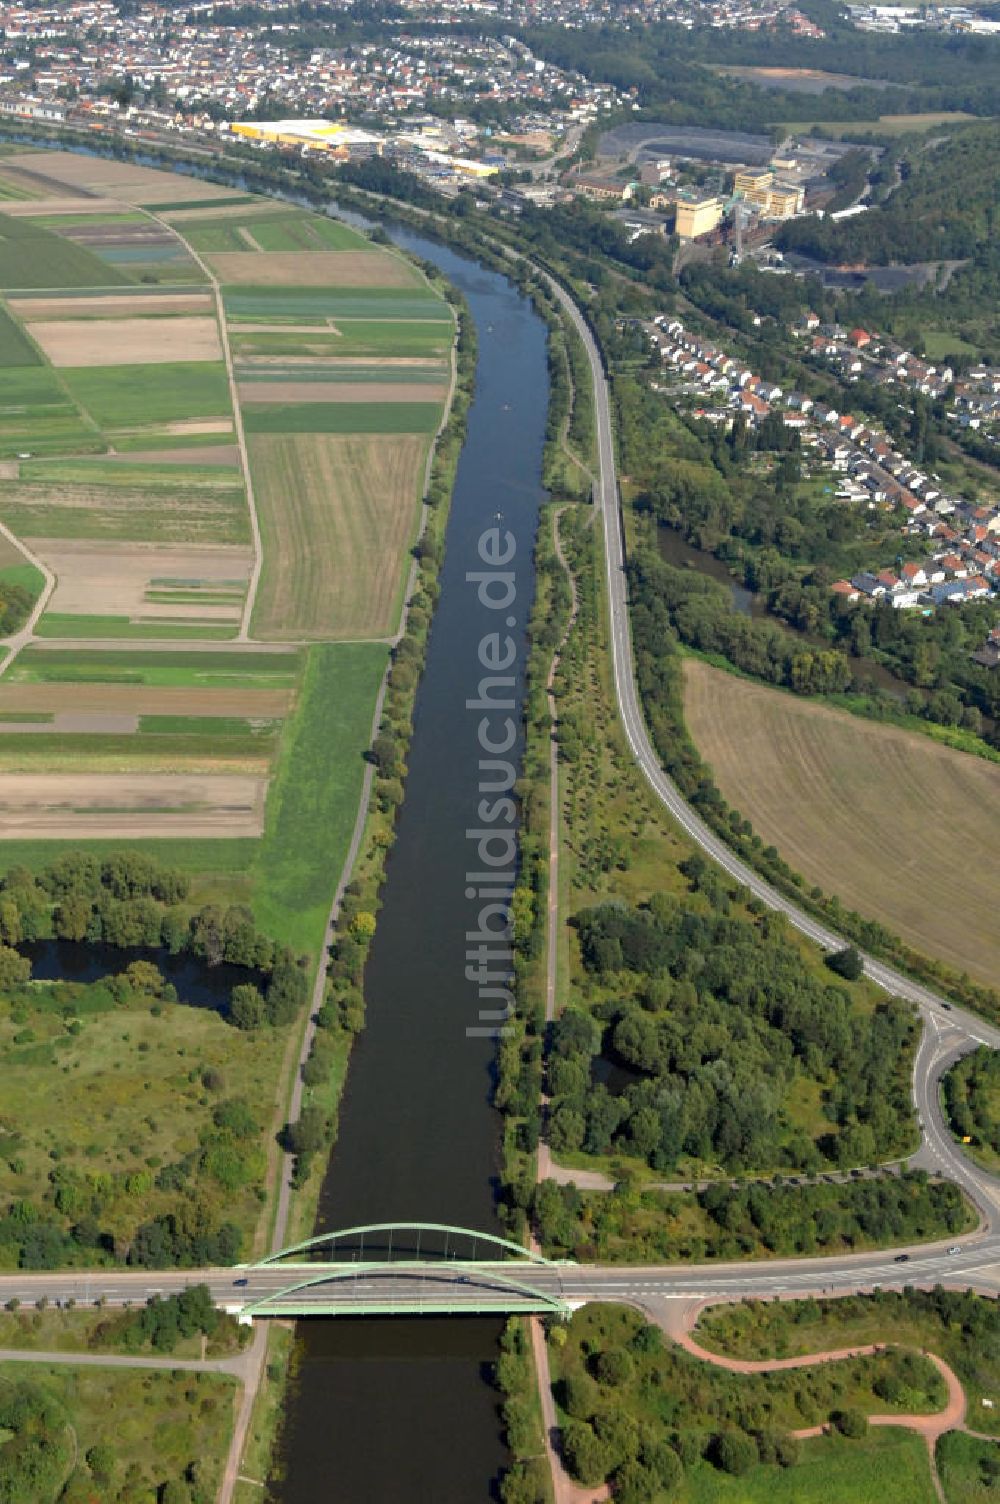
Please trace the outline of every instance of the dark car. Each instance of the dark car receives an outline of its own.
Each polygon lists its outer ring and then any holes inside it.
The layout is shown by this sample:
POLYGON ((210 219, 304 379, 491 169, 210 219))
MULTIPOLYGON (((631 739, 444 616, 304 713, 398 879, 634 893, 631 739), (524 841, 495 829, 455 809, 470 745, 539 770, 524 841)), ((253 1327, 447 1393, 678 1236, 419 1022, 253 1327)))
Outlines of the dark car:
POLYGON ((246 1287, 248 1284, 248 1280, 245 1276, 234 1280, 233 1283, 235 1287, 246 1287))
POLYGON ((895 1257, 894 1262, 899 1263, 909 1262, 909 1255, 903 1253, 895 1257))

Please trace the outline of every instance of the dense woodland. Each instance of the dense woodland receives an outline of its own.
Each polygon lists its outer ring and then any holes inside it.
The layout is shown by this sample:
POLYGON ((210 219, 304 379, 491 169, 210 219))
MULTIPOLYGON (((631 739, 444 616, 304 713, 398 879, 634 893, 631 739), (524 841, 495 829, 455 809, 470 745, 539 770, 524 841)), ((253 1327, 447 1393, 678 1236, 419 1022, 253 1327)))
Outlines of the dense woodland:
POLYGON ((768 912, 746 919, 735 912, 729 884, 698 854, 680 868, 690 881, 692 899, 682 903, 663 893, 639 910, 614 901, 575 916, 591 1013, 567 1010, 552 1027, 547 1069, 551 1107, 550 1140, 554 1153, 625 1154, 647 1161, 655 1171, 672 1172, 682 1160, 722 1165, 729 1172, 781 1168, 814 1171, 831 1164, 849 1168, 892 1157, 908 1149, 913 1135, 908 1083, 916 1030, 910 1011, 893 999, 871 1010, 857 1006, 847 986, 811 974, 780 920, 768 912), (632 1081, 615 1092, 594 1081, 595 1061, 602 1053, 627 1069, 632 1081), (822 1104, 814 1123, 788 1116, 791 1094, 813 1096, 822 1104))
POLYGON ((1000 1156, 1000 1052, 981 1046, 960 1060, 945 1076, 943 1086, 945 1107, 951 1128, 957 1136, 970 1139, 974 1148, 988 1150, 1000 1156))
POLYGON ((637 1263, 680 1260, 696 1262, 768 1255, 795 1256, 897 1246, 912 1241, 948 1237, 972 1226, 971 1212, 954 1183, 930 1181, 922 1171, 839 1183, 763 1181, 711 1184, 696 1192, 639 1191, 626 1180, 612 1192, 584 1191, 548 1180, 531 1189, 528 1202, 533 1228, 547 1254, 605 1262, 637 1263))
POLYGON ((782 249, 801 251, 825 262, 886 264, 969 258, 993 239, 997 180, 1000 173, 1000 139, 992 123, 936 133, 934 140, 913 147, 899 160, 903 180, 878 209, 836 223, 810 215, 782 226, 774 240, 782 249))

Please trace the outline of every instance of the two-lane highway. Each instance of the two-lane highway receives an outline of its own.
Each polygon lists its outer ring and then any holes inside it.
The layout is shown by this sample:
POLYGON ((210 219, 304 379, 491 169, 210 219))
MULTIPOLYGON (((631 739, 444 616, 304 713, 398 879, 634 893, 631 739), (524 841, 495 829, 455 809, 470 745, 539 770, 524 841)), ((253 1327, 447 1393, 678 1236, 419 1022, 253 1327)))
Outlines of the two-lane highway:
MULTIPOLYGON (((640 704, 632 651, 623 537, 623 521, 617 477, 609 391, 601 357, 592 332, 572 297, 551 277, 547 283, 578 332, 586 350, 593 380, 599 466, 597 503, 602 514, 612 645, 613 671, 619 714, 632 752, 650 786, 678 824, 721 867, 769 907, 784 914, 795 928, 829 952, 843 948, 846 940, 794 904, 745 863, 695 813, 663 769, 651 741, 640 704)), ((916 1063, 914 1094, 924 1140, 917 1162, 959 1182, 976 1202, 989 1226, 1000 1207, 997 1179, 973 1167, 957 1147, 945 1125, 937 1100, 938 1084, 946 1067, 980 1043, 1000 1049, 1000 1030, 953 1004, 875 957, 863 955, 865 973, 883 989, 912 1003, 923 1016, 925 1033, 916 1063), (948 1037, 948 1048, 939 1048, 941 1035, 948 1037)))

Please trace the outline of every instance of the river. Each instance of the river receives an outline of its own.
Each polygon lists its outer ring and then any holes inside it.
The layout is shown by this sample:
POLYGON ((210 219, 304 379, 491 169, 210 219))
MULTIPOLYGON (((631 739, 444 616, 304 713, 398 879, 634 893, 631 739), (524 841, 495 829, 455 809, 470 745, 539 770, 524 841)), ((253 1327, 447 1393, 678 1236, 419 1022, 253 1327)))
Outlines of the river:
MULTIPOLYGON (((545 328, 526 299, 501 277, 433 243, 397 228, 395 242, 435 264, 466 296, 480 337, 477 382, 448 525, 440 594, 417 700, 405 795, 365 980, 368 1020, 351 1057, 335 1146, 321 1194, 319 1230, 400 1219, 431 1221, 495 1231, 501 1121, 491 1105, 496 1040, 466 1035, 479 1024, 477 985, 465 979, 466 930, 475 928, 479 904, 466 898, 466 873, 478 865, 466 829, 479 826, 478 713, 465 708, 484 672, 477 655, 481 638, 509 622, 518 647, 513 717, 520 726, 526 623, 534 587, 533 548, 542 491, 540 477, 548 394, 545 328), (483 605, 465 573, 484 568, 476 549, 484 530, 498 526, 515 537, 515 600, 501 615, 483 605)), ((501 1328, 495 1319, 322 1320, 298 1325, 295 1375, 270 1492, 284 1504, 423 1504, 474 1504, 494 1496, 496 1477, 506 1460, 495 1394, 485 1380, 501 1328)), ((520 742, 506 755, 520 759, 520 742)))

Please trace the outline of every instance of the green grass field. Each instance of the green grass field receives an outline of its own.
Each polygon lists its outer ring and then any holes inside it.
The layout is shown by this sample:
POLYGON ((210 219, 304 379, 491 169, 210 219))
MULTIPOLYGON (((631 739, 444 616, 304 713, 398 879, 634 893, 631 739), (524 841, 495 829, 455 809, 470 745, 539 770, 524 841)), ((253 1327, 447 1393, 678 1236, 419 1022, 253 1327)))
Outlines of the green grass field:
MULTIPOLYGON (((873 1504, 935 1504, 936 1498, 930 1476, 926 1449, 921 1438, 896 1428, 879 1428, 862 1441, 849 1441, 837 1436, 818 1438, 804 1442, 800 1462, 789 1469, 759 1466, 740 1478, 730 1476, 702 1462, 686 1473, 685 1504, 873 1504)), ((960 1503, 949 1494, 949 1504, 960 1503)))
MULTIPOLYGON (((37 1385, 65 1409, 69 1431, 68 1459, 78 1458, 73 1483, 73 1498, 98 1499, 85 1458, 95 1446, 106 1450, 113 1462, 113 1488, 123 1487, 127 1472, 133 1475, 128 1494, 142 1500, 161 1498, 168 1483, 190 1492, 183 1475, 193 1465, 205 1498, 215 1498, 233 1425, 236 1380, 224 1375, 135 1371, 78 1365, 48 1365, 19 1361, 0 1364, 0 1386, 37 1385)), ((19 1493, 9 1497, 33 1498, 36 1504, 49 1504, 52 1497, 19 1493)), ((100 1497, 115 1497, 102 1489, 100 1497)))
POLYGON ((948 1504, 996 1504, 1000 1474, 1000 1447, 998 1443, 973 1437, 956 1431, 945 1434, 937 1443, 936 1460, 940 1477, 948 1504))
POLYGON ((305 367, 301 364, 254 364, 237 366, 236 377, 244 385, 256 382, 321 382, 333 384, 358 384, 403 383, 415 386, 448 384, 451 372, 444 362, 425 366, 391 365, 387 363, 370 363, 325 365, 318 361, 305 367))
POLYGON ((443 301, 431 292, 418 292, 405 288, 372 288, 361 291, 242 285, 224 289, 224 303, 228 318, 257 320, 262 317, 379 320, 425 320, 451 323, 443 301))
POLYGON ((254 908, 262 929, 284 939, 296 949, 315 955, 321 943, 332 896, 354 827, 365 766, 363 755, 369 745, 375 699, 387 661, 387 650, 382 644, 321 645, 311 648, 298 711, 285 742, 268 798, 265 832, 254 868, 255 891, 254 908))
POLYGON ((345 434, 432 434, 440 421, 441 409, 438 403, 403 402, 383 403, 316 403, 242 404, 245 430, 250 434, 318 433, 345 434))
POLYGON ((394 325, 390 322, 346 321, 338 324, 339 334, 317 325, 315 332, 283 332, 279 326, 249 333, 236 332, 230 336, 234 356, 244 359, 262 356, 270 358, 311 356, 348 358, 365 357, 445 357, 452 344, 453 325, 434 322, 394 325))
POLYGON ((301 665, 301 654, 295 650, 285 653, 228 652, 224 653, 171 651, 156 652, 74 649, 46 649, 29 647, 22 652, 8 673, 8 680, 18 682, 127 683, 154 685, 211 685, 234 687, 278 688, 294 685, 301 665))
POLYGON ((128 280, 121 272, 83 247, 57 235, 31 220, 0 214, 0 287, 15 289, 102 287, 121 285, 128 280))
POLYGON ((8 369, 36 366, 43 364, 41 355, 22 330, 12 318, 6 308, 0 308, 0 367, 8 369))
POLYGON ((254 738, 264 742, 273 737, 281 722, 276 719, 255 722, 245 718, 221 716, 213 717, 154 715, 139 716, 139 733, 145 735, 201 735, 225 738, 254 738))
POLYGON ((221 362, 178 362, 161 364, 70 368, 61 373, 70 393, 102 429, 109 431, 201 417, 229 416, 231 412, 229 389, 224 366, 221 362))
POLYGON ((45 612, 36 626, 36 634, 41 637, 58 639, 87 638, 177 640, 224 640, 234 637, 239 623, 223 624, 214 621, 178 623, 172 620, 132 622, 128 617, 81 615, 45 612))

